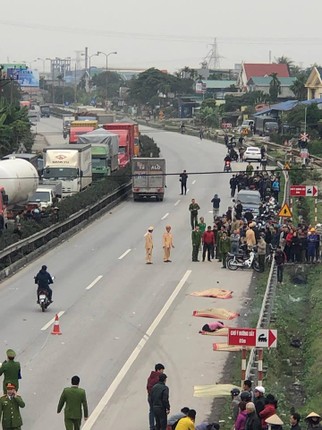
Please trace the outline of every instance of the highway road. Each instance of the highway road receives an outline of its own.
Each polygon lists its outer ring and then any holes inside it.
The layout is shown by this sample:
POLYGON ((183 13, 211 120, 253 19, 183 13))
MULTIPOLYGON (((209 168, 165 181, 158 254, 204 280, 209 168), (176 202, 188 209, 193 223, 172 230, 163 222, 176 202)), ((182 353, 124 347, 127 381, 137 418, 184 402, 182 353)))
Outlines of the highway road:
MULTIPOLYGON (((53 250, 46 253, 0 285, 0 343, 2 357, 8 347, 15 349, 22 366, 22 376, 20 392, 27 405, 22 412, 25 427, 35 430, 63 428, 63 416, 56 413, 57 404, 62 388, 70 385, 70 377, 77 373, 81 378, 81 386, 86 389, 91 416, 83 428, 98 430, 117 428, 140 430, 148 427, 148 409, 146 399, 146 380, 155 363, 160 362, 165 365, 170 389, 171 410, 175 414, 183 405, 197 409, 197 422, 203 421, 211 411, 212 399, 193 398, 193 386, 219 382, 223 376, 226 382, 231 382, 229 375, 222 374, 228 353, 211 351, 214 338, 197 334, 206 320, 192 317, 192 310, 211 307, 221 307, 237 312, 241 310, 248 295, 252 272, 228 272, 217 262, 191 263, 191 235, 188 206, 193 196, 201 207, 200 215, 204 215, 208 225, 212 219, 210 200, 216 192, 222 199, 221 207, 224 211, 230 203, 229 175, 221 173, 213 175, 189 174, 187 195, 181 197, 178 176, 168 176, 164 202, 134 202, 129 199, 53 250), (46 313, 42 313, 36 303, 36 288, 32 278, 43 264, 47 264, 50 272, 56 277, 54 287, 54 302, 46 313), (233 299, 223 300, 190 297, 189 292, 213 287, 234 290, 233 299), (167 223, 172 226, 175 246, 170 264, 163 264, 161 239, 167 223), (145 265, 144 234, 151 223, 154 227, 154 265, 145 265), (61 336, 50 335, 54 313, 60 313, 61 336)), ((167 159, 167 172, 178 173, 185 169, 189 172, 222 171, 225 149, 223 145, 193 137, 141 127, 141 132, 154 138, 161 149, 161 155, 167 159)), ((53 144, 58 143, 58 135, 61 131, 61 121, 54 118, 41 120, 40 126, 53 144)))

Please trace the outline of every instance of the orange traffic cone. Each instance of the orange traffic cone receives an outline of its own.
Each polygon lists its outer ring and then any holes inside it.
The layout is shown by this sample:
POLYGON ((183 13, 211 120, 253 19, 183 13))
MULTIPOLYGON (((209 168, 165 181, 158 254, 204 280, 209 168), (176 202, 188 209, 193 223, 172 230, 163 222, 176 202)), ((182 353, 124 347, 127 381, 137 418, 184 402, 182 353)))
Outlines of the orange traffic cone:
POLYGON ((56 335, 60 335, 63 333, 60 331, 59 318, 57 313, 55 316, 55 319, 53 327, 51 334, 56 335))

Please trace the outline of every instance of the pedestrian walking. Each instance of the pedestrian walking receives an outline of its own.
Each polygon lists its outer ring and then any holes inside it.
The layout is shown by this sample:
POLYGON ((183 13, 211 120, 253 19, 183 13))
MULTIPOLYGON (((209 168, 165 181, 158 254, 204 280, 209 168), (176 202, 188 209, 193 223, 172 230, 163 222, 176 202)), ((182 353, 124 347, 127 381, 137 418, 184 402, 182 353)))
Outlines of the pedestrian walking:
POLYGON ((155 418, 156 424, 155 430, 166 430, 167 424, 167 416, 170 412, 169 393, 169 389, 166 385, 167 376, 163 372, 159 376, 159 382, 155 384, 152 388, 151 395, 151 401, 155 418))
POLYGON ((186 172, 186 170, 182 170, 184 171, 179 175, 179 180, 181 183, 181 195, 185 194, 186 196, 187 188, 187 182, 188 176, 186 172))
POLYGON ((171 227, 172 226, 168 225, 166 227, 166 232, 164 232, 163 237, 163 243, 164 259, 163 257, 164 262, 171 262, 170 257, 171 248, 174 248, 173 241, 173 237, 171 231, 171 227))
POLYGON ((16 354, 14 350, 10 349, 9 348, 6 352, 7 358, 2 364, 0 368, 0 377, 3 373, 4 377, 3 382, 3 391, 5 395, 6 393, 6 387, 8 383, 13 383, 17 391, 19 388, 19 379, 21 379, 21 370, 20 363, 15 361, 16 354))
POLYGON ((152 260, 153 242, 153 238, 152 234, 154 229, 153 226, 150 226, 145 234, 145 241, 146 259, 146 264, 152 264, 152 260))
POLYGON ((192 199, 190 205, 189 204, 190 218, 191 225, 192 231, 198 224, 198 210, 200 210, 198 203, 196 203, 195 199, 192 199))
POLYGON ((159 363, 155 365, 155 370, 151 372, 151 373, 147 380, 147 389, 149 408, 149 429, 151 430, 155 430, 155 419, 151 398, 151 394, 153 386, 159 382, 159 375, 163 373, 165 368, 163 364, 159 363))
POLYGON ((209 260, 210 262, 212 257, 213 259, 215 241, 214 237, 214 233, 212 230, 211 226, 208 226, 206 231, 203 233, 202 238, 203 250, 202 259, 203 263, 205 261, 206 253, 207 253, 208 262, 209 260))
POLYGON ((61 395, 57 408, 57 413, 60 413, 64 406, 64 418, 65 426, 66 430, 80 430, 82 417, 82 408, 84 415, 84 420, 86 421, 88 417, 88 408, 85 390, 79 387, 80 379, 78 376, 73 376, 71 379, 71 386, 64 389, 61 395))
POLYGON ((214 221, 219 214, 220 203, 221 199, 218 197, 218 193, 217 195, 216 193, 211 201, 211 202, 213 205, 213 215, 214 221))
POLYGON ((9 382, 6 386, 6 393, 0 399, 0 419, 2 422, 2 426, 3 430, 20 430, 23 423, 22 418, 20 412, 20 408, 24 408, 25 404, 22 398, 16 392, 16 386, 9 382))
POLYGON ((284 265, 286 261, 286 256, 284 252, 281 247, 282 246, 278 246, 276 251, 275 254, 275 261, 277 268, 277 281, 281 284, 283 281, 283 275, 284 265))
POLYGON ((194 262, 198 262, 198 256, 201 243, 201 240, 202 236, 198 226, 196 226, 194 230, 193 230, 191 234, 192 244, 192 261, 194 262))

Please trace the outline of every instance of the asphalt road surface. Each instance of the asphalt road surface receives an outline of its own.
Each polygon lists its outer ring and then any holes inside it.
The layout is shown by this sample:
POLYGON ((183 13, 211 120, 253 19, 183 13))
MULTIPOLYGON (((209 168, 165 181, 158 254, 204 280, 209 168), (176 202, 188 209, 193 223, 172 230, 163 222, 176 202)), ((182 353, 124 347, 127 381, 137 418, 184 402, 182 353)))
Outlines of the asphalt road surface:
MULTIPOLYGON (((219 382, 223 376, 226 382, 231 382, 229 375, 222 375, 228 353, 212 351, 213 337, 197 334, 207 319, 191 317, 194 309, 217 307, 239 312, 247 299, 252 272, 230 272, 221 268, 219 262, 191 263, 191 233, 188 206, 193 196, 201 207, 199 215, 204 215, 208 225, 212 223, 212 207, 210 201, 215 192, 221 197, 221 210, 225 210, 230 203, 229 180, 231 175, 222 173, 224 155, 226 151, 223 145, 193 137, 141 127, 141 132, 154 138, 167 161, 167 172, 179 173, 185 168, 189 174, 187 196, 180 196, 180 184, 177 175, 168 176, 166 193, 164 202, 133 202, 130 198, 77 234, 23 269, 0 285, 0 343, 3 360, 6 348, 14 348, 23 367, 20 393, 27 405, 23 410, 24 428, 35 430, 56 430, 63 427, 63 414, 57 415, 56 410, 59 397, 63 388, 70 385, 70 377, 77 374, 81 377, 81 386, 86 389, 91 416, 83 428, 99 430, 118 428, 136 430, 148 429, 148 409, 146 399, 146 380, 156 362, 165 364, 170 390, 171 413, 176 413, 183 405, 197 409, 197 423, 207 418, 211 408, 212 398, 193 398, 193 386, 219 382), (36 286, 32 278, 43 264, 47 264, 51 274, 55 275, 53 305, 43 314, 36 303, 36 286), (214 287, 234 290, 233 299, 225 300, 191 297, 190 292, 214 287), (172 252, 172 263, 163 264, 161 238, 167 224, 172 226, 175 248, 172 252), (144 234, 150 224, 154 225, 154 240, 153 265, 145 265, 144 234), (55 313, 60 313, 61 337, 50 334, 55 313), (188 172, 221 172, 218 174, 192 174, 188 172)), ((61 133, 61 121, 54 118, 41 120, 41 125, 53 144, 57 142, 55 134, 61 133)), ((229 325, 237 325, 239 320, 234 320, 229 325)))

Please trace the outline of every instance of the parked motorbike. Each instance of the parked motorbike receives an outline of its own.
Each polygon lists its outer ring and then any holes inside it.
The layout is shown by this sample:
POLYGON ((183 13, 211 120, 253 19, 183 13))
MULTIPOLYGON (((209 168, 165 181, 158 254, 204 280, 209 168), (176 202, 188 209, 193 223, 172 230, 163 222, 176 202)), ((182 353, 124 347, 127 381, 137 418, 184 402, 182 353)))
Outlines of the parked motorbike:
POLYGON ((228 173, 232 171, 231 164, 231 162, 229 161, 225 161, 224 166, 224 172, 227 172, 228 173))
POLYGON ((238 269, 238 268, 245 269, 251 268, 258 272, 259 272, 259 265, 256 252, 254 248, 250 251, 248 256, 243 253, 244 254, 237 254, 237 255, 229 253, 228 254, 226 261, 226 265, 228 269, 234 271, 238 269))

